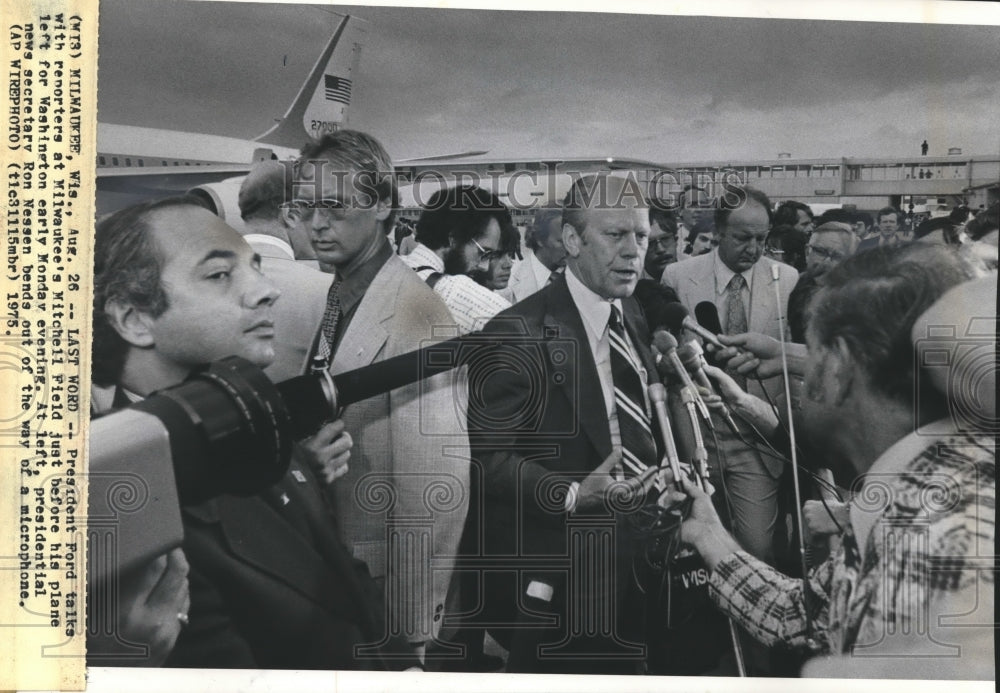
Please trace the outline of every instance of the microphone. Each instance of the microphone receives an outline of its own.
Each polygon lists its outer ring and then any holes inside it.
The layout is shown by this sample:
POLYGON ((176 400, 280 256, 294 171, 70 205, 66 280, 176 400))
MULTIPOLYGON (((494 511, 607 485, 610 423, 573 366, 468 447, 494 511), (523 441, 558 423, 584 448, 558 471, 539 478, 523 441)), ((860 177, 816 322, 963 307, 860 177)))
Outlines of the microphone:
POLYGON ((723 333, 717 307, 715 304, 709 301, 701 301, 695 307, 695 315, 699 324, 705 329, 714 334, 721 334, 723 333))
MULTIPOLYGON (((704 370, 705 360, 703 351, 699 343, 693 339, 678 347, 678 355, 682 363, 691 373, 700 386, 711 392, 715 392, 711 382, 704 370)), ((727 405, 722 401, 721 413, 727 424, 733 430, 738 432, 735 422, 727 405)))
POLYGON ((692 319, 686 307, 679 303, 672 303, 665 306, 662 312, 665 321, 670 330, 679 333, 682 329, 686 329, 697 334, 706 341, 721 349, 725 346, 719 341, 716 335, 722 332, 721 328, 715 334, 692 319))
POLYGON ((701 399, 691 378, 677 354, 677 341, 670 333, 664 330, 659 330, 653 333, 653 348, 659 353, 667 357, 675 372, 680 378, 685 388, 689 389, 691 393, 691 404, 697 407, 698 411, 705 420, 708 426, 715 430, 707 407, 701 399))
POLYGON ((666 409, 666 389, 660 382, 649 385, 647 390, 650 401, 653 406, 655 415, 664 441, 666 457, 678 489, 681 489, 681 471, 679 457, 666 409))

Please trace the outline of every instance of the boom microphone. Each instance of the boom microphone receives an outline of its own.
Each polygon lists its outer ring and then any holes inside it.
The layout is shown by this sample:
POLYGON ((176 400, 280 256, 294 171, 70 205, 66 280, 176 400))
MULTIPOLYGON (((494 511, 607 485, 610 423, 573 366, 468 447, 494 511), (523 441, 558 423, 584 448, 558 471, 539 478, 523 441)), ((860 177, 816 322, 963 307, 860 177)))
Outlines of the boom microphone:
POLYGON ((716 335, 722 331, 720 330, 714 333, 706 329, 691 318, 689 312, 686 307, 679 303, 671 303, 664 307, 663 314, 668 326, 671 331, 679 333, 682 329, 686 329, 697 334, 703 339, 720 349, 725 347, 718 339, 716 335))
POLYGON ((331 406, 334 412, 344 407, 459 367, 472 361, 475 354, 481 351, 478 347, 494 344, 496 340, 487 340, 477 333, 453 338, 439 342, 365 366, 338 374, 329 375, 325 368, 316 369, 311 373, 286 380, 279 384, 279 388, 290 406, 308 410, 318 406, 331 406), (322 391, 322 397, 317 391, 315 382, 319 378, 322 391))

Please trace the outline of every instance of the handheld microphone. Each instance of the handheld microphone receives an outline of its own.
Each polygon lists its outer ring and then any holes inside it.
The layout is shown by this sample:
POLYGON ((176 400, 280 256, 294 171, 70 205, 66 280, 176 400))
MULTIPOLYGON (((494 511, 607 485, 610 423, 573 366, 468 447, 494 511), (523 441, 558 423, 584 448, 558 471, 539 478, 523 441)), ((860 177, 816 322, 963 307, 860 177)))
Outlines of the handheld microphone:
POLYGON ((707 464, 708 460, 708 455, 695 410, 695 403, 699 400, 696 390, 691 386, 685 385, 681 390, 682 401, 686 406, 690 419, 695 441, 695 450, 692 458, 697 475, 701 483, 702 489, 707 492, 709 487, 709 477, 707 464))
POLYGON ((725 346, 719 341, 716 335, 722 332, 721 327, 717 332, 713 332, 694 321, 686 307, 679 303, 672 303, 664 306, 662 314, 667 325, 671 331, 679 333, 682 329, 686 329, 697 334, 706 341, 721 349, 725 346))
POLYGON ((679 457, 666 409, 666 389, 660 382, 649 385, 647 390, 650 401, 653 406, 655 415, 664 441, 666 457, 678 489, 681 489, 681 471, 679 457))
POLYGON ((721 334, 723 333, 717 307, 715 304, 709 301, 701 301, 695 307, 695 315, 700 326, 714 334, 721 334))
POLYGON ((670 333, 664 330, 658 330, 653 335, 653 348, 659 353, 666 356, 674 371, 680 378, 684 386, 691 390, 693 404, 706 422, 708 426, 714 430, 714 424, 711 419, 708 409, 703 400, 698 395, 697 390, 689 374, 677 354, 677 341, 670 333))
MULTIPOLYGON (((699 385, 710 392, 715 392, 711 382, 704 370, 705 360, 703 351, 699 343, 693 339, 678 347, 678 355, 683 364, 691 373, 699 385)), ((738 432, 735 422, 732 417, 729 407, 722 401, 721 414, 731 429, 738 432)))

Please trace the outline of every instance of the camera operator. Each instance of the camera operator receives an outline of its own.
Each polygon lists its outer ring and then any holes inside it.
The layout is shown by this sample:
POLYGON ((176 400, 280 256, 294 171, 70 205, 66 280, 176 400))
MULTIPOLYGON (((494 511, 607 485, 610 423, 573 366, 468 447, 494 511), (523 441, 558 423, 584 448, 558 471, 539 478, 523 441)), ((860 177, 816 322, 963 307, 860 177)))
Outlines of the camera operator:
MULTIPOLYGON (((385 624, 376 590, 364 563, 352 558, 337 535, 335 522, 309 466, 325 472, 345 466, 352 444, 339 420, 324 425, 315 436, 326 444, 310 446, 312 458, 304 464, 295 461, 276 485, 253 497, 223 495, 203 503, 183 507, 184 552, 190 565, 190 611, 177 607, 171 615, 149 609, 148 618, 170 617, 183 625, 166 665, 220 668, 386 668, 385 658, 356 658, 354 645, 379 641, 385 624)), ((236 232, 190 198, 172 198, 125 209, 103 220, 97 225, 95 246, 94 383, 116 386, 115 405, 127 404, 184 381, 196 367, 232 354, 263 368, 274 359, 272 308, 279 294, 260 271, 260 258, 236 232)), ((417 663, 405 643, 390 641, 396 655, 394 669, 417 663)))
MULTIPOLYGON (((873 668, 855 668, 859 655, 895 654, 880 661, 878 675, 912 677, 915 664, 923 677, 992 678, 991 626, 968 628, 992 619, 993 571, 983 568, 981 557, 991 556, 994 543, 995 443, 988 432, 960 430, 947 395, 929 382, 921 382, 911 332, 917 319, 948 290, 980 275, 982 266, 948 248, 915 245, 872 251, 853 257, 829 272, 811 302, 800 426, 815 448, 829 450, 828 464, 843 483, 856 489, 838 551, 810 573, 808 595, 802 582, 787 577, 746 553, 723 528, 708 496, 685 479, 684 490, 694 500, 690 517, 681 525, 682 540, 697 548, 710 570, 710 593, 718 606, 767 646, 782 643, 817 653, 854 656, 834 661, 806 672, 842 676, 872 674, 873 668), (920 655, 955 655, 954 644, 962 645, 961 656, 921 660, 920 655)), ((737 413, 750 406, 731 380, 716 369, 708 369, 737 413)))

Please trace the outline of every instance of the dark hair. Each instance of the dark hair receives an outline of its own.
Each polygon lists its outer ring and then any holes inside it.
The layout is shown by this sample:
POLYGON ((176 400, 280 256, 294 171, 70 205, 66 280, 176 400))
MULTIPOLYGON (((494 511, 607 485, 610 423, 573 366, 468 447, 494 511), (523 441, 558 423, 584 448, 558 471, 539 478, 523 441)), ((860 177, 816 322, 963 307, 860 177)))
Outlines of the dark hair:
MULTIPOLYGON (((911 331, 916 320, 950 288, 981 275, 985 270, 982 263, 946 246, 912 243, 897 247, 879 247, 848 258, 831 269, 819 279, 820 287, 809 305, 809 326, 820 344, 829 346, 838 338, 844 339, 852 356, 861 366, 875 389, 886 396, 903 403, 914 404, 917 381, 915 347, 911 339, 911 331)), ((940 410, 940 400, 921 401, 921 412, 933 404, 940 410)), ((928 396, 933 388, 919 388, 920 397, 928 396)))
MULTIPOLYGON (((773 223, 773 214, 770 200, 765 193, 755 188, 746 186, 741 189, 743 193, 740 206, 744 206, 752 201, 760 205, 765 209, 767 214, 769 228, 773 223)), ((731 212, 738 207, 724 204, 718 207, 714 214, 714 222, 716 230, 721 234, 723 233, 731 213, 731 212)))
POLYGON ((384 230, 393 228, 399 204, 395 173, 391 158, 378 140, 369 134, 360 131, 345 129, 326 134, 321 138, 304 145, 296 165, 293 184, 299 183, 302 167, 305 163, 315 161, 328 161, 341 171, 353 170, 361 176, 365 185, 372 187, 379 201, 388 201, 391 209, 389 216, 382 222, 384 230))
POLYGON ((871 227, 872 223, 872 219, 870 215, 864 212, 859 211, 855 211, 851 216, 851 221, 847 223, 850 223, 853 227, 853 224, 860 222, 864 223, 866 229, 871 227))
POLYGON ((878 210, 876 217, 876 222, 880 223, 882 217, 888 215, 892 214, 896 215, 898 221, 900 221, 902 215, 897 209, 891 206, 887 206, 878 210))
MULTIPOLYGON (((525 241, 526 246, 533 250, 538 250, 541 246, 543 242, 547 240, 550 230, 551 222, 555 220, 561 221, 562 215, 562 211, 561 207, 544 207, 537 210, 533 218, 532 223, 526 234, 525 241)), ((555 232, 561 233, 561 222, 560 229, 555 232)))
POLYGON ((500 237, 499 248, 500 252, 516 257, 520 257, 521 236, 516 226, 511 223, 500 223, 500 237))
POLYGON ((834 208, 823 212, 819 218, 814 221, 817 227, 829 222, 834 222, 845 223, 849 225, 853 225, 856 219, 857 212, 840 208, 834 208))
POLYGON ((129 304, 138 310, 158 318, 168 307, 168 298, 161 282, 161 273, 165 259, 151 232, 150 218, 155 212, 176 207, 191 206, 206 209, 200 199, 192 196, 181 196, 147 202, 120 210, 102 219, 96 224, 94 249, 92 378, 95 384, 102 386, 114 385, 120 377, 129 345, 119 334, 104 311, 111 300, 129 304))
POLYGON ((808 239, 807 233, 797 231, 793 226, 785 224, 773 227, 766 238, 765 244, 783 250, 783 261, 799 271, 803 271, 806 267, 805 256, 805 249, 808 239))
POLYGON ((797 283, 789 295, 787 307, 787 318, 791 341, 801 344, 805 344, 805 337, 808 313, 807 309, 811 299, 819 288, 819 279, 830 268, 826 265, 817 265, 800 274, 797 283))
POLYGON ((418 220, 416 228, 416 240, 432 250, 439 250, 452 244, 463 245, 482 236, 491 219, 496 219, 501 228, 501 240, 504 235, 504 227, 513 228, 510 212, 498 196, 484 189, 471 185, 462 185, 440 190, 432 195, 418 220))
POLYGON ((784 225, 794 226, 799 223, 798 214, 799 210, 806 212, 810 220, 814 220, 814 215, 809 206, 804 203, 794 200, 787 200, 779 204, 775 211, 773 222, 773 226, 784 225))
POLYGON ((996 230, 1000 227, 1000 203, 994 203, 989 209, 979 212, 973 220, 969 221, 966 227, 966 233, 971 240, 978 240, 989 232, 996 230))
POLYGON ((685 254, 690 255, 693 250, 693 244, 699 235, 705 234, 714 235, 714 220, 710 217, 703 217, 694 224, 692 228, 688 231, 685 241, 685 254))
POLYGON ((938 230, 942 231, 943 239, 945 243, 955 245, 959 244, 958 232, 956 224, 948 217, 938 217, 928 219, 920 223, 914 232, 914 239, 920 239, 938 230))
POLYGON ((649 218, 650 224, 656 223, 661 229, 669 234, 676 235, 678 224, 675 214, 671 210, 664 208, 664 203, 660 202, 659 203, 651 201, 649 209, 649 218))

